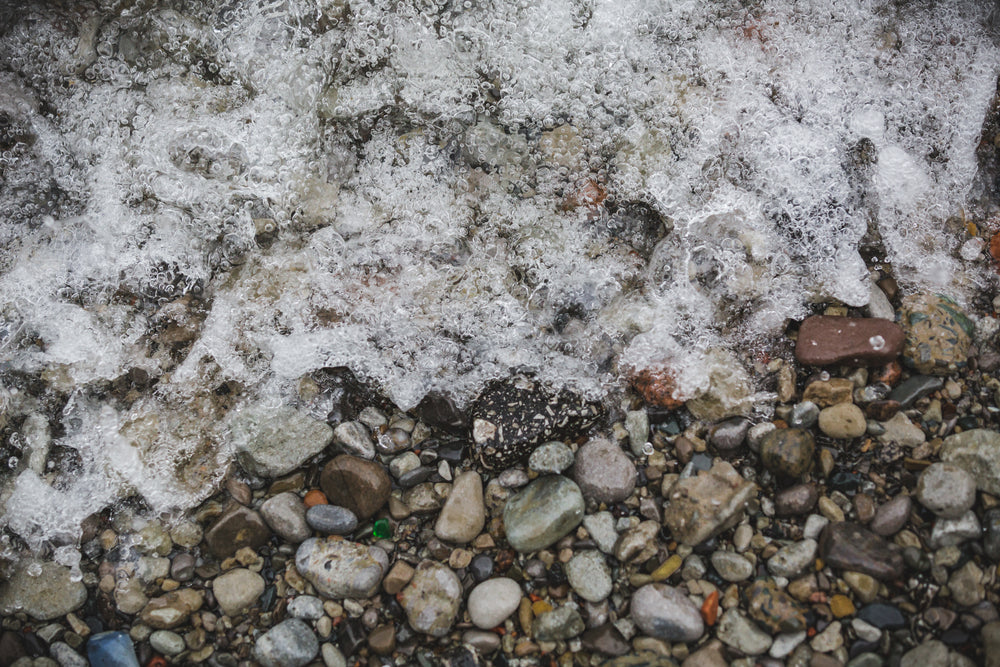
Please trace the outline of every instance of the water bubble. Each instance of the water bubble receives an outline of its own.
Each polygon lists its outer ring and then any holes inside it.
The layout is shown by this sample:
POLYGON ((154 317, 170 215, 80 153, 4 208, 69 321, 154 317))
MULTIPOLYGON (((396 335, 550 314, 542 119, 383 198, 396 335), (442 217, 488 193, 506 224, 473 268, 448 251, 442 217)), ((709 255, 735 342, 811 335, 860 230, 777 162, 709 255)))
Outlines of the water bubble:
POLYGON ((879 335, 876 335, 869 338, 869 344, 874 351, 879 351, 885 348, 886 342, 883 336, 879 335))
POLYGON ((41 563, 34 561, 26 568, 26 574, 31 577, 37 577, 41 575, 43 570, 41 563))
POLYGON ((647 442, 643 444, 642 449, 643 454, 648 456, 653 454, 655 450, 653 444, 647 441, 647 442))

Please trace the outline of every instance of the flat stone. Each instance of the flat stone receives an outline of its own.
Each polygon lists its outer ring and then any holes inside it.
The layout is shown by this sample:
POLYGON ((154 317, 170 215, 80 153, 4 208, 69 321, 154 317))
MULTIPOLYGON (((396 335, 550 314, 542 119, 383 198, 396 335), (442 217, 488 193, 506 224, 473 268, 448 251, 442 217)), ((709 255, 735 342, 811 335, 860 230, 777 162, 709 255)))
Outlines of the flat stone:
POLYGON ((601 413, 601 407, 568 390, 556 391, 523 377, 518 377, 494 382, 487 386, 476 400, 470 412, 472 423, 471 436, 482 464, 489 469, 501 469, 511 466, 530 454, 539 443, 577 437, 596 422, 601 413))
POLYGON ((818 408, 824 408, 843 403, 851 403, 854 390, 854 384, 851 380, 844 378, 831 378, 827 380, 816 380, 808 384, 804 390, 802 400, 814 403, 818 408))
POLYGON ((412 628, 417 631, 436 637, 442 637, 449 632, 456 619, 463 598, 461 582, 450 568, 434 561, 426 560, 418 565, 413 577, 398 598, 412 628))
POLYGON ((603 555, 598 551, 589 550, 577 553, 565 564, 565 573, 570 584, 580 597, 590 602, 599 602, 607 598, 611 594, 613 584, 610 569, 603 555))
POLYGON ((585 627, 584 621, 576 609, 568 605, 564 605, 538 615, 532 623, 532 637, 538 641, 546 641, 550 642, 567 640, 577 636, 584 631, 585 627))
POLYGON ((625 500, 634 491, 637 475, 637 471, 633 462, 629 459, 618 445, 604 438, 594 438, 581 447, 576 455, 572 475, 584 496, 598 502, 613 503, 625 500))
POLYGON ((819 498, 819 492, 817 486, 812 483, 803 483, 789 487, 778 492, 774 498, 775 515, 779 517, 788 517, 806 514, 814 508, 819 498))
POLYGON ((630 654, 612 658, 603 663, 601 667, 677 667, 677 665, 670 657, 657 652, 648 650, 642 651, 636 651, 630 654))
POLYGON ((747 655, 755 656, 765 653, 770 647, 772 643, 772 637, 753 624, 742 612, 734 608, 726 611, 719 622, 715 635, 725 644, 747 655))
POLYGON ((268 408, 261 406, 251 406, 239 411, 231 423, 231 439, 235 447, 237 461, 248 472, 259 477, 272 478, 287 474, 300 466, 309 458, 323 451, 333 438, 333 430, 329 425, 291 407, 268 408))
POLYGON ((715 424, 709 432, 709 441, 721 455, 726 456, 733 454, 743 445, 750 426, 750 421, 742 417, 735 417, 715 424))
POLYGON ((716 550, 712 555, 710 559, 714 568, 721 578, 729 582, 738 582, 747 580, 754 574, 754 566, 752 562, 743 555, 730 551, 716 550))
POLYGON ((872 532, 882 537, 889 537, 895 534, 905 526, 909 518, 912 506, 912 501, 910 495, 902 494, 879 506, 869 526, 872 532))
POLYGON ((802 364, 817 366, 840 364, 856 366, 877 366, 886 364, 896 359, 902 351, 905 338, 902 328, 889 319, 813 316, 803 321, 799 329, 795 352, 796 359, 802 364))
POLYGON ((257 639, 253 656, 262 667, 302 667, 314 659, 319 652, 319 643, 312 629, 300 619, 288 619, 276 625, 257 639))
POLYGON ((767 565, 769 571, 772 575, 784 577, 790 579, 798 576, 814 565, 817 549, 817 541, 810 539, 807 539, 784 546, 768 560, 767 565))
POLYGON ((311 583, 321 595, 334 599, 352 598, 357 599, 368 598, 375 594, 383 576, 388 569, 388 556, 381 548, 356 543, 336 538, 311 538, 301 544, 296 553, 295 564, 299 573, 311 583))
POLYGON ((272 532, 259 513, 246 507, 234 504, 230 509, 222 514, 205 533, 205 542, 212 554, 220 560, 233 555, 241 548, 248 547, 255 550, 265 545, 271 538, 272 532))
POLYGON ((666 584, 652 583, 640 587, 633 595, 631 602, 631 618, 642 631, 647 635, 668 641, 693 642, 699 639, 704 632, 704 624, 699 610, 684 593, 666 584))
POLYGON ((881 580, 888 581, 899 579, 903 573, 904 564, 899 548, 859 525, 851 522, 836 522, 827 525, 820 537, 819 544, 820 556, 830 566, 841 569, 861 572, 881 580))
POLYGON ((157 630, 150 635, 149 640, 150 646, 156 651, 166 656, 172 656, 178 654, 186 648, 184 638, 178 634, 167 630, 157 630))
POLYGON ((959 466, 971 474, 975 480, 978 489, 994 495, 1000 495, 1000 433, 984 429, 974 429, 949 436, 944 439, 940 452, 941 459, 959 466))
POLYGON ((811 433, 803 429, 787 428, 771 431, 762 438, 760 446, 761 461, 766 468, 781 477, 791 479, 799 478, 811 469, 815 451, 815 445, 811 433))
POLYGON ((182 588, 150 600, 140 613, 139 620, 144 624, 156 629, 172 629, 186 623, 192 613, 199 610, 203 603, 202 595, 196 590, 182 588))
POLYGON ((948 518, 958 518, 973 507, 976 499, 976 483, 973 477, 964 469, 954 464, 937 462, 932 464, 923 470, 918 479, 915 495, 920 503, 939 517, 948 518))
POLYGON ((339 424, 333 431, 333 439, 339 450, 343 453, 369 460, 373 459, 376 453, 375 446, 367 427, 362 423, 355 421, 347 421, 339 424))
POLYGON ((930 639, 903 654, 899 664, 902 667, 950 667, 948 656, 949 652, 947 646, 941 641, 930 639))
POLYGON ((874 603, 866 605, 859 610, 857 614, 858 618, 881 630, 893 630, 902 628, 906 626, 906 619, 898 608, 892 605, 881 603, 874 603))
POLYGON ((435 524, 435 534, 441 540, 456 544, 464 544, 470 542, 482 532, 486 518, 482 479, 476 471, 466 471, 456 477, 449 495, 435 524))
POLYGON ((985 665, 988 667, 1000 667, 1000 621, 993 621, 984 625, 981 630, 981 637, 983 649, 983 655, 985 659, 985 665))
POLYGON ((559 474, 571 467, 574 462, 574 453, 569 446, 559 441, 553 441, 542 444, 531 453, 528 464, 530 469, 543 474, 559 474))
POLYGON ((615 521, 611 512, 606 511, 602 511, 594 514, 589 514, 585 516, 582 523, 584 527, 602 552, 609 554, 613 552, 618 539, 618 534, 615 527, 615 521))
POLYGON ((517 610, 522 596, 521 588, 513 579, 501 577, 484 581, 474 588, 469 595, 467 605, 471 621, 478 627, 487 630, 499 626, 517 610))
POLYGON ((306 520, 306 509, 304 504, 297 494, 290 492, 284 492, 267 499, 260 505, 260 513, 267 525, 284 541, 294 544, 298 544, 307 539, 313 534, 306 520))
POLYGON ((767 579, 757 579, 746 591, 746 596, 748 603, 748 611, 750 616, 773 634, 799 632, 806 629, 805 608, 790 595, 775 584, 773 580, 767 579))
POLYGON ((396 645, 396 633, 394 625, 390 623, 376 627, 369 635, 367 639, 368 645, 370 649, 375 655, 384 656, 389 656, 395 651, 396 645))
POLYGON ((909 409, 919 399, 941 389, 944 385, 944 378, 925 375, 915 375, 898 384, 889 394, 887 398, 898 403, 898 409, 909 409))
POLYGON ((391 492, 391 481, 385 469, 381 464, 350 455, 343 454, 336 457, 324 466, 320 479, 320 486, 330 503, 349 509, 361 520, 369 519, 387 503, 391 492))
POLYGON ((859 407, 851 403, 841 403, 824 409, 820 412, 818 422, 820 430, 826 435, 835 439, 851 439, 863 436, 867 429, 867 423, 864 413, 859 407))
POLYGON ((876 437, 881 444, 895 444, 907 448, 912 448, 920 445, 926 441, 926 435, 918 425, 913 424, 903 412, 898 412, 890 420, 878 423, 885 430, 876 437))
POLYGON ((583 633, 580 638, 584 650, 594 653, 611 656, 621 656, 630 652, 632 647, 613 623, 605 623, 597 627, 590 628, 583 633))
POLYGON ((258 573, 242 568, 238 568, 223 573, 214 580, 212 591, 223 613, 231 617, 236 617, 250 609, 264 591, 265 587, 264 579, 258 573))
POLYGON ((966 366, 974 325, 954 301, 941 295, 923 294, 903 297, 900 312, 900 319, 905 330, 905 345, 903 351, 903 364, 924 374, 946 375, 966 366))
POLYGON ((25 558, 15 565, 8 580, 0 584, 0 612, 6 615, 21 611, 38 620, 45 621, 59 618, 81 607, 87 599, 87 591, 82 581, 73 581, 70 569, 56 563, 25 558))
POLYGON ((346 508, 330 504, 320 504, 309 508, 306 513, 306 519, 310 527, 320 533, 327 535, 345 535, 354 531, 358 525, 358 519, 353 512, 346 508))
MULTIPOLYGON (((66 643, 61 641, 57 641, 49 644, 49 650, 50 654, 56 661, 60 667, 88 667, 89 661, 66 643)), ((117 666, 120 667, 128 667, 127 663, 117 666)))
POLYGON ((929 541, 930 545, 934 548, 957 545, 967 541, 980 538, 982 530, 975 512, 970 510, 960 517, 953 519, 938 518, 934 523, 929 541))
POLYGON ((522 553, 528 553, 548 547, 569 533, 582 521, 585 509, 584 499, 577 484, 563 476, 554 475, 537 478, 523 490, 508 500, 503 511, 503 519, 508 541, 513 548, 522 553))
POLYGON ((724 461, 716 461, 710 469, 679 481, 670 489, 664 508, 664 522, 671 531, 674 538, 685 545, 694 546, 738 523, 748 501, 755 496, 756 485, 742 478, 730 464, 724 461))

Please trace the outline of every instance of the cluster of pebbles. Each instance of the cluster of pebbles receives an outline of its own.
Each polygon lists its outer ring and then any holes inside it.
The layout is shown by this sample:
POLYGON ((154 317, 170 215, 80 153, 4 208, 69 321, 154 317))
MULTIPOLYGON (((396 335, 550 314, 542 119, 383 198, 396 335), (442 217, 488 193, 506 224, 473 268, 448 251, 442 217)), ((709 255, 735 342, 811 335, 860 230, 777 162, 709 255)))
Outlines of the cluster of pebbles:
MULTIPOLYGON (((571 665, 644 666, 803 665, 835 667, 1000 665, 997 565, 1000 560, 1000 355, 996 350, 997 320, 969 317, 952 301, 931 293, 899 298, 889 282, 869 312, 897 313, 895 319, 862 316, 836 305, 791 329, 785 347, 750 361, 758 381, 752 387, 715 370, 711 386, 695 405, 675 397, 669 367, 638 374, 618 404, 601 406, 519 376, 489 386, 465 415, 437 399, 406 415, 372 394, 330 424, 294 407, 245 409, 233 431, 239 456, 223 490, 186 517, 153 521, 126 503, 86 521, 79 563, 61 553, 18 560, 0 590, 0 665, 188 665, 290 667, 309 665, 571 665)), ((306 377, 300 393, 316 393, 320 386, 306 377)))

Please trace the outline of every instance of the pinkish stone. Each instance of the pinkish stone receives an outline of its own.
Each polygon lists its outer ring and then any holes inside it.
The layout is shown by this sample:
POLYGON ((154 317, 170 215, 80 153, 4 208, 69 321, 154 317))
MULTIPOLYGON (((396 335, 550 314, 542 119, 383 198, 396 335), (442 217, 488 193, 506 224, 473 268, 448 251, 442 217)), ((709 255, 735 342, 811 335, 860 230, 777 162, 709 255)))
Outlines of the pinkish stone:
POLYGON ((800 327, 795 353, 797 360, 804 365, 822 366, 836 364, 875 366, 886 364, 896 359, 901 353, 905 339, 903 328, 888 319, 821 316, 812 316, 803 321, 800 327))

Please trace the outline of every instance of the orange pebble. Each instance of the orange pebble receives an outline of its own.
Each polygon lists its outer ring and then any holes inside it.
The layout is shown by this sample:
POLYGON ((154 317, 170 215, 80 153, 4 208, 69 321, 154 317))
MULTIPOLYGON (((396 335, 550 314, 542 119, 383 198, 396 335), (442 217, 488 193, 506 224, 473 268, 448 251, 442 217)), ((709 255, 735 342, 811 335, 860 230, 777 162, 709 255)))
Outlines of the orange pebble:
POLYGON ((146 667, 166 667, 168 663, 166 661, 163 657, 159 656, 154 656, 146 663, 146 667))
POLYGON ((713 591, 706 599, 701 608, 701 614, 705 622, 709 626, 714 626, 718 618, 719 602, 719 591, 713 591))
POLYGON ((329 504, 328 500, 324 493, 317 489, 308 491, 303 500, 304 504, 308 508, 318 505, 329 504))

